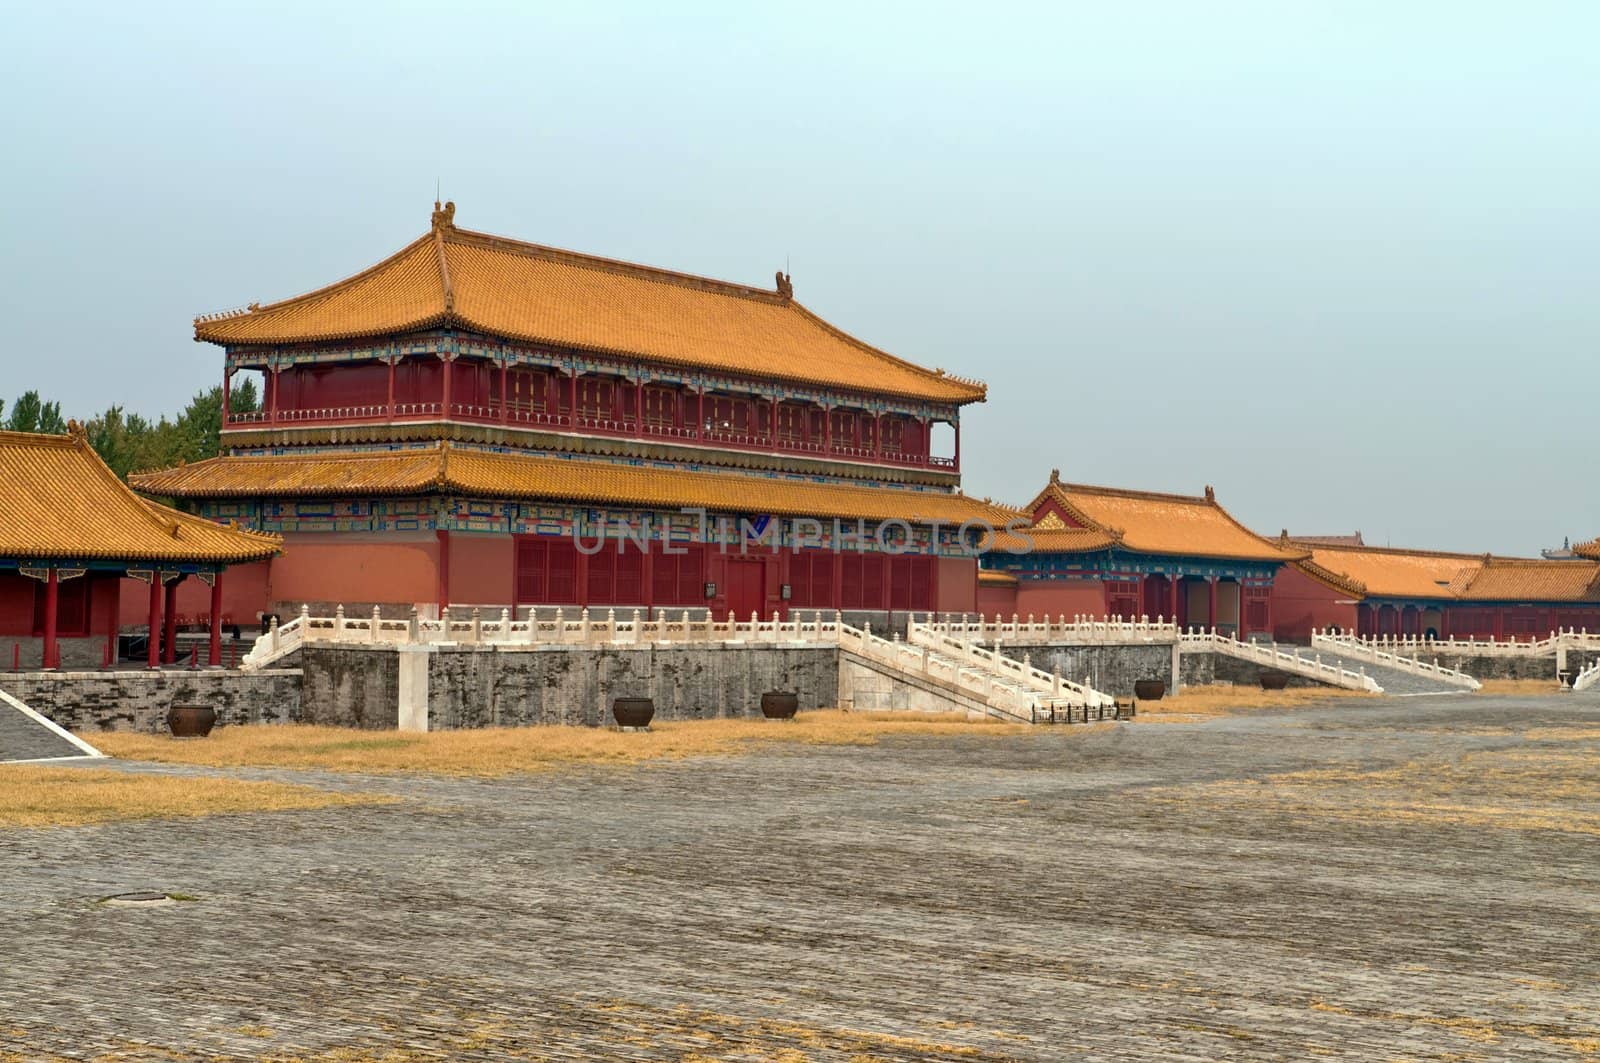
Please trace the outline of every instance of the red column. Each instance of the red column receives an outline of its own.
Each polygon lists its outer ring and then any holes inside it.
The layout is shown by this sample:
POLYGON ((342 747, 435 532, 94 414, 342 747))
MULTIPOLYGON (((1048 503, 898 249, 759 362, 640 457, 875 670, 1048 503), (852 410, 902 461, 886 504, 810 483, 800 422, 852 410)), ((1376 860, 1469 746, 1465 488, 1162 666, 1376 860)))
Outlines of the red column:
POLYGON ((177 631, 177 592, 182 576, 165 585, 165 600, 164 604, 165 614, 163 632, 164 649, 162 658, 165 663, 175 663, 177 659, 176 635, 177 631))
POLYGON ((267 380, 270 387, 269 408, 269 422, 274 425, 277 423, 278 401, 280 386, 280 370, 276 367, 272 367, 267 380))
POLYGON ((777 451, 779 443, 779 401, 775 396, 771 401, 771 418, 769 442, 771 449, 777 451))
POLYGON ((148 617, 148 667, 153 669, 159 667, 160 617, 162 586, 158 572, 152 570, 150 587, 148 617))
POLYGON ((1209 608, 1208 625, 1214 632, 1217 624, 1217 592, 1218 580, 1216 576, 1208 577, 1209 587, 1209 608))
POLYGON ((576 426, 577 421, 578 403, 577 371, 574 365, 569 374, 569 415, 570 419, 569 424, 576 426))
POLYGON ((508 364, 502 360, 500 367, 500 403, 499 418, 502 424, 508 423, 508 395, 507 391, 508 379, 508 364))
POLYGON ((1181 577, 1174 574, 1169 576, 1171 609, 1169 618, 1175 625, 1178 621, 1179 609, 1179 593, 1181 577))
POLYGON ((1236 598, 1237 620, 1236 630, 1238 637, 1242 640, 1246 638, 1249 632, 1246 620, 1246 607, 1245 586, 1242 580, 1236 580, 1236 598))
POLYGON ((1275 641, 1276 635, 1272 612, 1273 590, 1273 586, 1267 588, 1268 593, 1264 599, 1264 606, 1266 629, 1275 641))
POLYGON ((387 360, 387 417, 391 422, 395 415, 395 396, 396 360, 392 358, 387 360))
POLYGON ((831 414, 833 412, 831 407, 824 405, 823 409, 824 417, 824 455, 831 455, 832 451, 831 424, 832 420, 831 414))
POLYGON ((441 409, 441 416, 448 419, 451 411, 453 362, 446 356, 443 360, 443 375, 441 409))
POLYGON ((222 573, 220 569, 214 576, 210 591, 210 612, 208 665, 219 666, 221 662, 221 626, 222 592, 221 587, 222 573))
MULTIPOLYGON (((953 457, 955 470, 959 472, 960 466, 960 425, 959 420, 952 422, 954 433, 954 453, 953 457)), ((931 453, 931 444, 930 446, 930 455, 931 453)))
POLYGON ((882 416, 880 412, 874 414, 874 459, 881 459, 882 451, 882 416))
POLYGON ((222 414, 221 423, 225 428, 230 421, 231 413, 231 396, 230 392, 231 368, 225 359, 222 387, 222 414))
POLYGON ((704 413, 704 391, 703 386, 697 388, 696 418, 695 427, 696 439, 703 441, 705 420, 704 413))
POLYGON ((444 619, 447 614, 449 603, 449 530, 439 529, 436 533, 438 548, 437 575, 438 584, 437 589, 438 607, 440 618, 444 619))
POLYGON ((45 595, 43 627, 42 666, 45 670, 59 667, 59 654, 57 640, 59 578, 57 569, 51 568, 48 572, 45 588, 45 595))
POLYGON ((636 384, 636 404, 634 424, 634 429, 636 436, 642 436, 643 430, 644 381, 640 379, 636 384))

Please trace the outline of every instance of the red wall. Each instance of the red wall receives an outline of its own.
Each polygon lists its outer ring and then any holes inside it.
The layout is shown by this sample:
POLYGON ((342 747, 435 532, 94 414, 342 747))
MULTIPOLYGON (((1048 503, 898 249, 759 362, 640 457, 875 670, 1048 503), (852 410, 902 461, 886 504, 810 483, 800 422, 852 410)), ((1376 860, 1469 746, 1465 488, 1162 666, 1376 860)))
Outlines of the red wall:
POLYGON ((951 613, 965 613, 976 612, 979 608, 979 592, 977 579, 978 563, 975 558, 941 558, 936 561, 935 609, 940 612, 951 613))
POLYGON ((1305 575, 1292 565, 1286 565, 1279 569, 1274 581, 1270 604, 1274 639, 1309 644, 1312 630, 1336 627, 1345 632, 1355 632, 1357 628, 1357 605, 1350 602, 1351 594, 1333 589, 1305 575))
POLYGON ((477 533, 454 531, 448 537, 448 559, 449 598, 451 603, 468 606, 477 605, 510 606, 514 574, 514 539, 506 534, 477 533))
POLYGON ((1071 618, 1078 615, 1099 619, 1106 615, 1106 599, 1103 581, 1096 579, 1023 581, 1019 583, 1015 612, 1024 620, 1031 613, 1040 621, 1046 616, 1071 618))
POLYGON ((396 533, 286 533, 283 554, 272 560, 266 598, 276 610, 283 603, 304 602, 356 604, 389 603, 409 605, 436 602, 438 542, 433 531, 396 533))

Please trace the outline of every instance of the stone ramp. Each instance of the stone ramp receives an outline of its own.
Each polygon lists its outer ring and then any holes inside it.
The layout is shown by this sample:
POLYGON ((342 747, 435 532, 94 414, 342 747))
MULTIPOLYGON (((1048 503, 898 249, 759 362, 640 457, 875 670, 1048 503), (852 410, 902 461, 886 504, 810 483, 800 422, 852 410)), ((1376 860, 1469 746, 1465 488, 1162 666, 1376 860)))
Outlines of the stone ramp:
POLYGON ((1298 650, 1302 656, 1319 658, 1324 662, 1351 671, 1363 671, 1379 685, 1385 695, 1396 696, 1428 694, 1461 694, 1466 692, 1461 685, 1368 660, 1361 656, 1341 654, 1320 646, 1313 650, 1298 650))
POLYGON ((0 763, 73 758, 91 758, 104 756, 99 751, 67 732, 4 691, 0 691, 0 763))

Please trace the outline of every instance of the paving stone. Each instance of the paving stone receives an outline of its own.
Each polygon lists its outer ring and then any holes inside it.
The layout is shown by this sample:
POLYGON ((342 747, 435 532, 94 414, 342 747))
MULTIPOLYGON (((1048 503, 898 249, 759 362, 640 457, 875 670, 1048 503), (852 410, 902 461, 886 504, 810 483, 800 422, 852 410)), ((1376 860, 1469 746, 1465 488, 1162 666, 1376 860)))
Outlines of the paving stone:
MULTIPOLYGON (((365 777, 258 769, 237 774, 403 794, 401 805, 0 833, 0 1059, 109 1058, 284 1059, 675 1059, 962 1060, 1577 1059, 1600 1038, 1600 898, 1592 834, 1291 814, 1269 805, 1221 808, 1181 797, 1205 786, 1323 767, 1363 770, 1533 745, 1532 727, 1571 736, 1563 747, 1594 760, 1600 696, 1535 700, 1461 696, 1377 701, 1187 725, 1132 724, 1004 738, 895 738, 870 747, 775 746, 745 755, 494 780, 365 777), (171 907, 107 909, 95 898, 145 888, 199 896, 171 907)), ((123 765, 120 770, 189 773, 189 767, 123 765)))

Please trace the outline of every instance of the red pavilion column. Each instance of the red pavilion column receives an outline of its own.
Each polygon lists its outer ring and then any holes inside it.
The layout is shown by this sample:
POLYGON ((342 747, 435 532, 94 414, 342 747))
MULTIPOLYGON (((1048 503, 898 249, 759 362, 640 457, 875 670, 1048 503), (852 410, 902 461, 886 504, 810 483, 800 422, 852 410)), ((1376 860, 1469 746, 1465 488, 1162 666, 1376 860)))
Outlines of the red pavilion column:
POLYGON ((159 654, 162 585, 159 571, 152 570, 150 587, 148 617, 148 668, 159 668, 160 660, 159 654))
POLYGON ((45 587, 45 594, 43 628, 42 665, 44 669, 56 669, 59 665, 59 654, 57 638, 59 579, 58 569, 52 567, 48 571, 45 587))
POLYGON ((705 421, 704 412, 704 385, 697 386, 696 397, 696 408, 695 433, 697 441, 703 441, 705 421))
POLYGON ((222 409, 221 426, 226 427, 229 423, 231 416, 231 367, 225 357, 222 387, 222 409))
POLYGON ((451 412, 453 366, 452 360, 446 354, 443 358, 443 374, 441 408, 441 416, 446 419, 450 418, 451 412))
POLYGON ((1179 608, 1179 593, 1181 577, 1175 574, 1169 575, 1170 599, 1171 609, 1169 618, 1174 625, 1178 624, 1179 608))
POLYGON ((960 427, 960 422, 957 420, 952 423, 954 431, 954 451, 953 458, 955 471, 959 471, 961 466, 960 453, 961 440, 960 427))
POLYGON ((391 358, 387 360, 387 419, 392 422, 395 415, 395 401, 396 359, 391 358))
POLYGON ((508 421, 508 394, 507 390, 508 380, 508 363, 502 359, 500 367, 500 399, 499 420, 504 426, 508 421))
POLYGON ((642 378, 636 382, 634 430, 636 436, 643 436, 644 383, 642 378))
POLYGON ((830 456, 832 453, 832 439, 831 435, 832 413, 832 407, 825 404, 823 405, 824 421, 824 456, 830 456))
POLYGON ((208 655, 208 665, 219 666, 221 662, 221 649, 222 573, 219 569, 214 575, 210 590, 209 642, 208 655))
POLYGON ((875 412, 874 417, 874 456, 875 460, 881 460, 882 452, 882 417, 881 412, 875 412))
POLYGON ((278 418, 278 411, 280 382, 280 369, 274 365, 270 370, 268 382, 270 386, 269 409, 269 423, 276 425, 278 418))
POLYGON ((1209 605, 1208 626, 1214 633, 1217 625, 1217 595, 1218 579, 1215 575, 1208 578, 1209 590, 1209 605))
POLYGON ((569 371, 569 424, 576 427, 578 411, 578 376, 575 364, 569 371))
POLYGON ((168 664, 176 663, 177 657, 176 635, 177 631, 177 599, 178 585, 181 581, 181 576, 165 585, 164 604, 165 615, 163 629, 163 651, 162 660, 168 664))

